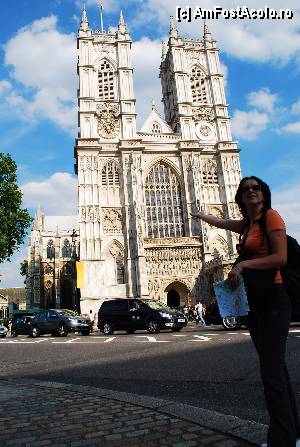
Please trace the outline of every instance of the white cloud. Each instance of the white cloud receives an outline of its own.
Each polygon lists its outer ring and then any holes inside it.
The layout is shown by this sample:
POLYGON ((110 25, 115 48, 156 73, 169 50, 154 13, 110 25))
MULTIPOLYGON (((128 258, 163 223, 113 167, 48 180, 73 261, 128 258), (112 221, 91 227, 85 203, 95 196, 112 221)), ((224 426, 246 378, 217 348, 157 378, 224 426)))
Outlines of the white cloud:
POLYGON ((9 90, 10 90, 12 86, 11 83, 6 80, 1 80, 0 83, 0 96, 5 93, 9 90))
MULTIPOLYGON (((227 20, 221 19, 208 21, 209 28, 219 43, 223 51, 236 58, 250 61, 271 62, 281 65, 294 60, 300 62, 300 36, 299 32, 300 16, 300 5, 298 0, 290 0, 283 5, 282 0, 272 0, 271 7, 277 10, 281 8, 292 8, 295 17, 291 20, 227 20)), ((160 29, 162 34, 166 32, 166 24, 170 15, 176 16, 176 6, 186 7, 187 2, 181 1, 175 2, 171 0, 149 0, 141 3, 139 11, 130 26, 139 27, 151 22, 156 23, 156 28, 160 29)), ((198 39, 202 37, 203 20, 199 19, 191 22, 183 21, 176 26, 181 34, 190 36, 198 39)), ((237 7, 237 2, 230 0, 220 0, 217 4, 228 9, 237 7)), ((200 7, 205 8, 214 8, 216 4, 215 0, 202 0, 200 7)), ((262 8, 260 0, 242 3, 250 8, 262 8)), ((187 3, 193 8, 200 5, 198 0, 191 0, 187 3)))
POLYGON ((7 114, 13 113, 20 119, 29 121, 42 118, 49 119, 65 130, 73 133, 76 128, 76 114, 77 108, 75 103, 77 83, 75 65, 76 67, 76 46, 74 34, 63 34, 57 30, 57 18, 52 16, 42 18, 19 30, 15 36, 4 46, 5 56, 5 64, 11 68, 11 78, 17 82, 15 88, 5 96, 5 102, 2 106, 1 115, 5 113, 4 109, 8 106, 7 114))
POLYGON ((280 129, 282 132, 289 133, 293 133, 300 134, 300 121, 298 122, 290 123, 280 129))
POLYGON ((275 105, 278 100, 278 95, 276 94, 272 94, 268 88, 263 88, 259 90, 251 92, 247 95, 247 100, 248 104, 260 110, 264 111, 268 113, 273 113, 275 105))
POLYGON ((0 264, 0 288, 19 287, 25 287, 24 280, 26 278, 20 275, 20 265, 24 260, 28 258, 28 250, 27 245, 23 244, 18 251, 16 251, 11 258, 11 261, 6 261, 0 264))
POLYGON ((77 177, 74 176, 68 173, 58 172, 41 181, 33 181, 22 185, 21 189, 24 195, 23 200, 24 206, 28 208, 36 208, 39 203, 46 215, 74 215, 78 213, 77 202, 77 177))
POLYGON ((260 133, 266 129, 269 122, 269 116, 265 113, 259 112, 255 110, 246 112, 239 110, 235 110, 233 116, 231 120, 231 126, 232 132, 234 136, 248 140, 254 140, 258 135, 260 133))
POLYGON ((284 219, 287 225, 287 232, 292 236, 300 240, 300 182, 295 183, 291 185, 281 186, 280 190, 274 191, 272 194, 272 199, 273 207, 279 211, 284 219))
POLYGON ((292 105, 291 110, 292 114, 300 114, 300 99, 293 104, 292 105))

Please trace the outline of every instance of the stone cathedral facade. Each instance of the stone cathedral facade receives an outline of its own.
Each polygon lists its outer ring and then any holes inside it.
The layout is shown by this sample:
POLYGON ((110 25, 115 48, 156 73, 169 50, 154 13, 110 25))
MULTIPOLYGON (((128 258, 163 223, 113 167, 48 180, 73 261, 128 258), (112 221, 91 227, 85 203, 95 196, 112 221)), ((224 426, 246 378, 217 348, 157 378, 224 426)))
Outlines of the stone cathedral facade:
POLYGON ((235 252, 236 236, 229 232, 217 229, 191 218, 190 213, 199 209, 218 216, 238 218, 238 211, 233 199, 241 177, 238 145, 232 139, 218 50, 215 40, 205 24, 203 38, 198 40, 180 37, 171 17, 168 43, 163 45, 159 76, 161 81, 164 118, 159 114, 154 103, 149 108, 149 115, 141 128, 137 130, 132 58, 132 42, 122 14, 116 31, 91 31, 84 8, 78 35, 78 78, 79 132, 74 151, 78 178, 80 260, 83 276, 80 292, 81 312, 86 313, 97 312, 103 299, 118 297, 136 297, 159 300, 174 306, 200 301, 207 302, 211 299, 212 280, 223 277, 230 268, 235 252))

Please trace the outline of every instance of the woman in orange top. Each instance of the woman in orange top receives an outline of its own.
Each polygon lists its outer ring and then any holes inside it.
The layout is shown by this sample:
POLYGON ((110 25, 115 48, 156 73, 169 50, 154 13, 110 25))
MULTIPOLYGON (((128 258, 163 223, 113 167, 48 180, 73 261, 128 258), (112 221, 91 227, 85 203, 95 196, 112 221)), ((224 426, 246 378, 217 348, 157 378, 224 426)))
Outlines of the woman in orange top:
MULTIPOLYGON (((255 176, 242 178, 236 194, 235 199, 244 219, 240 220, 222 219, 202 213, 190 213, 195 218, 202 219, 211 225, 241 234, 243 251, 248 254, 233 267, 228 276, 228 281, 233 289, 237 286, 237 282, 242 274, 247 287, 247 294, 249 305, 248 326, 250 334, 258 353, 260 364, 261 374, 270 421, 267 443, 262 446, 273 447, 296 447, 296 437, 300 437, 300 426, 295 399, 285 362, 285 356, 286 340, 288 335, 291 312, 290 302, 282 283, 280 268, 287 263, 287 248, 285 228, 284 222, 278 212, 271 208, 271 193, 267 184, 255 176), (261 229, 258 221, 262 216, 265 212, 267 239, 261 229)), ((300 447, 300 438, 297 442, 297 447, 300 447)))

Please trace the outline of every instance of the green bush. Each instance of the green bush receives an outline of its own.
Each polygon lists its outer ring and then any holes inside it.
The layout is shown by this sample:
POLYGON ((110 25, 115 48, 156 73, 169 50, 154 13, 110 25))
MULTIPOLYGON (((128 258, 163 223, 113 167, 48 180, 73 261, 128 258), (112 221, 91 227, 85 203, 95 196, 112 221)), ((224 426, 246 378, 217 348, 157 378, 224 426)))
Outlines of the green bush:
POLYGON ((10 319, 8 318, 1 318, 0 321, 0 325, 2 325, 8 328, 9 328, 10 319))

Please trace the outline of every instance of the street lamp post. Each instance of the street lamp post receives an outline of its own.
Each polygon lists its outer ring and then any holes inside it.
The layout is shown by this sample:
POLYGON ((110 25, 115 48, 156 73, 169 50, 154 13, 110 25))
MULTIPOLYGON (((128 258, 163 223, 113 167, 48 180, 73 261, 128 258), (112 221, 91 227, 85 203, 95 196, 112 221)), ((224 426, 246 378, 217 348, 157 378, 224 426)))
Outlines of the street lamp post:
POLYGON ((77 287, 77 279, 76 262, 78 259, 78 257, 76 249, 76 243, 78 236, 75 229, 74 228, 71 235, 72 243, 72 255, 73 275, 73 306, 75 310, 79 313, 80 313, 80 304, 79 295, 77 287))

